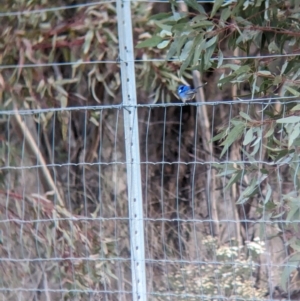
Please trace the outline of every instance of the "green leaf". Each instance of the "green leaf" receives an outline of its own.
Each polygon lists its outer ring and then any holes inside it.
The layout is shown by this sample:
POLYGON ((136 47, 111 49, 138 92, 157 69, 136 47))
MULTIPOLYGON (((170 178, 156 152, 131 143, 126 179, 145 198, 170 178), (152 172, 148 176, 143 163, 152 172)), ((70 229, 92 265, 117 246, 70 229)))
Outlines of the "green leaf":
POLYGON ((285 149, 278 151, 278 153, 274 161, 277 161, 281 159, 287 155, 292 154, 290 153, 294 153, 295 150, 294 149, 288 150, 289 149, 285 149))
POLYGON ((300 133, 300 124, 299 123, 295 125, 297 126, 294 126, 292 133, 289 136, 288 147, 290 148, 293 144, 296 138, 297 139, 299 137, 300 133))
POLYGON ((213 18, 213 17, 217 11, 222 5, 224 0, 215 0, 214 3, 210 17, 213 18))
POLYGON ((226 8, 222 10, 220 19, 223 21, 228 21, 226 20, 230 17, 231 13, 231 10, 228 8, 226 8))
POLYGON ((291 205, 290 203, 290 207, 291 207, 286 219, 288 220, 286 221, 291 221, 291 222, 295 220, 299 220, 300 214, 300 210, 299 206, 296 205, 292 203, 291 205))
POLYGON ((295 111, 300 110, 300 104, 298 104, 292 108, 291 111, 295 111))
POLYGON ((257 30, 253 30, 249 28, 246 28, 237 39, 236 42, 238 44, 242 43, 241 42, 245 43, 245 42, 253 40, 253 39, 259 32, 257 30))
POLYGON ((281 284, 284 289, 288 288, 287 287, 287 283, 290 281, 288 281, 292 272, 297 270, 299 265, 300 257, 300 253, 296 253, 290 257, 287 263, 287 264, 284 265, 284 268, 281 277, 281 284))
POLYGON ((236 204, 242 204, 246 202, 250 196, 256 192, 257 187, 257 183, 255 179, 252 179, 249 186, 242 192, 236 204))
POLYGON ((191 22, 196 22, 203 21, 208 19, 208 16, 206 15, 201 14, 199 15, 198 15, 191 20, 191 22))
POLYGON ((169 45, 170 41, 171 40, 165 40, 163 41, 157 45, 158 50, 159 49, 163 49, 167 47, 169 45))
MULTIPOLYGON (((187 42, 189 43, 189 47, 188 45, 187 49, 183 49, 186 51, 184 53, 185 55, 188 54, 187 58, 186 58, 181 66, 180 71, 180 75, 182 75, 183 71, 189 66, 192 59, 193 58, 196 46, 198 45, 203 38, 202 34, 200 34, 194 39, 193 43, 192 41, 187 42), (192 46, 190 43, 188 42, 192 42, 192 46)), ((182 59, 182 54, 181 57, 182 59)))
POLYGON ((288 65, 288 60, 286 60, 282 66, 281 68, 281 72, 280 75, 281 75, 285 72, 286 68, 288 65))
POLYGON ((143 48, 154 47, 158 45, 159 43, 163 41, 163 38, 160 37, 156 35, 157 36, 154 36, 146 40, 141 42, 137 45, 136 44, 136 48, 143 48))
POLYGON ((268 49, 270 53, 279 53, 280 51, 279 47, 276 45, 275 41, 273 41, 268 45, 268 49))
POLYGON ((260 136, 251 147, 255 146, 254 147, 253 150, 250 155, 251 156, 255 156, 259 150, 261 146, 258 142, 262 141, 261 140, 260 136))
POLYGON ((251 70, 251 66, 249 65, 242 65, 244 66, 240 66, 236 71, 235 69, 235 74, 238 75, 245 73, 249 73, 251 70))
POLYGON ((173 16, 168 18, 168 19, 165 20, 173 20, 177 22, 180 20, 187 18, 189 14, 187 13, 189 12, 173 12, 173 16))
POLYGON ((175 54, 177 52, 178 44, 179 40, 177 39, 175 39, 172 43, 170 47, 169 48, 168 52, 166 56, 166 61, 170 60, 175 54))
POLYGON ((222 177, 230 175, 235 174, 238 172, 236 168, 230 169, 229 166, 226 170, 216 175, 219 177, 222 177))
POLYGON ((199 44, 195 47, 193 60, 192 64, 194 67, 197 63, 198 64, 200 56, 202 52, 205 47, 205 39, 203 39, 203 35, 201 33, 200 37, 201 37, 197 43, 199 44))
POLYGON ((232 82, 230 83, 242 83, 249 79, 251 76, 251 74, 243 73, 243 74, 237 76, 236 77, 234 73, 234 75, 235 79, 230 81, 232 82))
POLYGON ((227 130, 225 130, 215 136, 211 139, 211 142, 218 141, 223 139, 227 136, 226 135, 227 130))
POLYGON ((298 238, 297 237, 293 237, 293 238, 289 240, 289 243, 292 248, 297 251, 297 254, 300 250, 300 242, 298 238))
POLYGON ((225 188, 225 189, 229 189, 233 184, 238 182, 242 180, 242 176, 244 172, 245 174, 245 171, 243 170, 239 170, 241 171, 236 172, 236 174, 234 174, 228 182, 225 188))
POLYGON ((281 75, 277 75, 277 77, 276 75, 273 81, 273 85, 277 85, 281 83, 282 81, 282 76, 281 75))
POLYGON ((277 120, 276 119, 276 123, 295 123, 300 122, 300 116, 288 116, 290 117, 281 118, 277 120))
POLYGON ((215 24, 211 21, 208 21, 207 18, 207 16, 203 15, 199 15, 195 17, 189 22, 190 26, 194 29, 200 27, 207 27, 212 26, 215 24))
POLYGON ((246 157, 247 157, 248 161, 252 163, 253 165, 251 166, 254 166, 255 162, 256 161, 254 157, 248 153, 245 149, 242 148, 241 150, 246 157))
POLYGON ((256 72, 257 76, 269 76, 273 74, 269 71, 265 70, 260 70, 262 71, 258 71, 257 74, 256 72))
POLYGON ((261 168, 260 171, 261 173, 269 175, 269 171, 267 169, 261 168))
POLYGON ((240 124, 235 126, 228 134, 227 137, 224 142, 221 143, 224 147, 221 153, 220 157, 222 157, 224 154, 233 143, 240 138, 243 132, 245 127, 244 123, 240 123, 240 124))
POLYGON ((252 26, 253 24, 249 21, 239 16, 238 15, 235 19, 236 22, 245 26, 252 26))
POLYGON ((267 183, 267 192, 264 200, 264 204, 268 203, 272 194, 272 190, 271 186, 267 183))
POLYGON ((239 113, 240 116, 249 121, 253 121, 252 120, 249 115, 241 111, 239 113))
POLYGON ((289 92, 295 96, 299 97, 300 95, 300 93, 294 89, 288 86, 285 86, 285 89, 289 91, 289 92))
POLYGON ((173 15, 171 14, 173 13, 169 12, 167 13, 160 13, 150 16, 149 20, 162 20, 167 18, 173 15))
POLYGON ((249 128, 249 129, 246 133, 244 138, 243 145, 247 145, 251 143, 255 138, 255 136, 253 134, 253 128, 249 128))
POLYGON ((206 15, 206 11, 204 10, 203 6, 196 2, 198 1, 195 0, 184 0, 185 3, 190 7, 196 10, 201 13, 201 14, 206 15))
POLYGON ((188 38, 189 37, 185 34, 181 35, 178 39, 176 39, 178 42, 176 56, 179 57, 182 47, 184 46, 188 38))
POLYGON ((167 37, 168 38, 173 36, 171 35, 173 35, 171 31, 167 31, 163 29, 158 35, 163 38, 167 37))
POLYGON ((274 134, 274 124, 272 123, 270 128, 266 134, 265 135, 266 139, 267 138, 274 134))
POLYGON ((227 75, 222 78, 220 76, 219 83, 220 85, 227 84, 225 83, 230 83, 235 77, 235 75, 227 75))
MULTIPOLYGON (((283 216, 285 213, 283 210, 282 212, 276 215, 272 215, 273 220, 274 219, 277 219, 283 216)), ((266 204, 265 205, 266 207, 266 204)))
POLYGON ((181 77, 182 75, 185 70, 190 64, 192 58, 193 52, 191 51, 189 55, 185 60, 181 66, 180 69, 179 73, 181 77))
POLYGON ((224 56, 223 55, 223 51, 222 53, 221 49, 219 49, 218 54, 218 63, 217 68, 220 68, 221 64, 222 66, 224 56))
POLYGON ((179 60, 181 61, 185 61, 188 57, 192 51, 193 43, 192 39, 191 41, 190 39, 185 45, 180 55, 180 56, 179 60))
POLYGON ((190 33, 190 32, 192 29, 187 22, 189 21, 187 19, 186 21, 178 23, 174 25, 173 24, 172 31, 173 32, 181 33, 183 32, 186 34, 190 33), (185 31, 189 31, 188 32, 184 32, 185 31))
POLYGON ((237 119, 232 119, 231 122, 232 125, 237 126, 241 126, 239 125, 244 124, 244 122, 237 119))
POLYGON ((261 137, 260 136, 258 137, 257 138, 253 144, 251 146, 252 148, 255 144, 256 145, 261 141, 261 137))
POLYGON ((213 45, 206 49, 205 53, 204 53, 205 69, 205 70, 209 69, 211 65, 210 60, 214 52, 216 45, 215 43, 214 45, 213 45))
POLYGON ((217 41, 218 36, 215 36, 213 37, 206 42, 205 47, 208 48, 214 45, 217 41))
POLYGON ((239 69, 241 66, 237 64, 226 64, 221 66, 222 70, 224 68, 229 68, 235 71, 239 69))
POLYGON ((155 24, 160 28, 168 32, 171 32, 172 30, 172 26, 170 25, 164 24, 163 22, 159 21, 153 21, 154 25, 155 24))

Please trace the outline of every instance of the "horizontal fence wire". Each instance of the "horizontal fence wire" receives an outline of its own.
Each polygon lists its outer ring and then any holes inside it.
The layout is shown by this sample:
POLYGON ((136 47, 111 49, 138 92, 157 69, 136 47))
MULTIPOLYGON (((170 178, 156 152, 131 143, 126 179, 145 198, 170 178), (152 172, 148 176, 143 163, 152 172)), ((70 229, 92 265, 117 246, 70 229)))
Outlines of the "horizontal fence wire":
MULTIPOLYGON (((142 198, 137 200, 143 208, 144 259, 147 290, 143 292, 148 300, 274 300, 277 295, 288 300, 298 300, 292 295, 297 289, 298 256, 287 261, 297 248, 299 218, 286 220, 289 204, 300 202, 298 197, 289 193, 296 189, 297 171, 293 174, 279 158, 270 158, 264 153, 259 153, 254 157, 241 151, 247 127, 240 139, 222 155, 223 142, 204 141, 199 110, 207 110, 209 118, 208 131, 212 139, 220 129, 229 129, 239 112, 259 113, 258 123, 273 119, 263 111, 268 106, 279 103, 285 118, 285 108, 300 104, 299 96, 248 97, 250 99, 209 98, 204 102, 181 103, 174 91, 169 91, 171 101, 151 103, 151 97, 145 96, 145 91, 138 86, 137 105, 123 104, 119 85, 111 95, 96 100, 83 76, 77 83, 66 88, 70 94, 79 90, 86 99, 80 103, 72 102, 61 108, 59 102, 39 103, 20 94, 11 94, 9 89, 1 91, 0 132, 0 261, 3 274, 0 280, 0 300, 133 300, 132 273, 132 251, 135 232, 131 228, 132 219, 128 211, 128 172, 126 168, 130 163, 125 154, 124 111, 135 112, 138 117, 135 126, 139 133, 140 164, 134 167, 141 172, 142 198), (251 187, 251 173, 245 176, 245 169, 253 163, 263 173, 267 171, 270 175, 267 184, 263 183, 247 201, 237 202, 241 194, 251 187), (282 286, 281 277, 285 270, 296 272, 294 277, 286 277, 286 288, 282 286), (269 193, 268 186, 272 187, 274 202, 268 207, 264 203, 269 193), (241 171, 239 179, 233 184, 230 170, 235 169, 241 171), (215 197, 219 216, 216 222, 212 201, 215 197), (208 142, 213 144, 214 154, 207 150, 208 142), (215 182, 214 191, 207 191, 211 182, 215 182)), ((8 84, 10 72, 37 72, 50 67, 69 72, 70 67, 96 67, 100 69, 107 65, 115 67, 113 74, 119 74, 120 58, 96 59, 82 56, 80 60, 54 58, 47 60, 43 57, 36 63, 10 61, 0 64, 0 73, 8 84)), ((0 18, 27 16, 82 10, 106 4, 116 6, 117 1, 106 0, 58 6, 51 3, 17 11, 12 8, 0 8, 0 18)), ((269 55, 247 56, 224 55, 224 61, 257 59, 255 60, 297 57, 299 53, 274 54, 269 55)), ((139 65, 154 63, 183 63, 177 58, 166 59, 155 54, 155 58, 138 58, 124 62, 135 64, 137 76, 139 65)), ((101 96, 111 78, 97 83, 101 96)), ((295 156, 288 161, 297 170, 300 165, 299 157, 295 156)), ((133 3, 167 3, 162 0, 125 1, 133 3)), ((283 140, 285 131, 283 127, 277 134, 278 146, 283 140)), ((36 86, 30 88, 33 95, 41 92, 36 86)), ((204 87, 205 96, 212 92, 211 88, 204 87)), ((262 149, 267 145, 265 141, 258 141, 262 149)), ((25 75, 21 87, 26 87, 25 75)), ((53 76, 42 72, 44 78, 53 76)), ((196 1, 203 4, 215 1, 196 1)), ((52 99, 60 98, 53 92, 52 99)))
MULTIPOLYGON (((187 103, 183 103, 178 101, 180 100, 173 98, 178 102, 162 103, 148 104, 126 105, 121 104, 103 105, 93 105, 79 106, 60 108, 50 108, 44 109, 40 108, 28 109, 21 109, 16 111, 21 115, 44 114, 48 112, 62 112, 66 111, 70 112, 79 111, 98 111, 107 110, 111 109, 118 110, 129 108, 150 108, 148 109, 157 108, 164 108, 177 107, 181 108, 190 107, 212 107, 220 105, 224 106, 241 105, 239 104, 248 105, 252 104, 264 106, 271 101, 284 100, 285 105, 294 104, 298 104, 300 101, 299 97, 295 96, 283 96, 279 98, 277 97, 255 98, 251 99, 229 100, 222 100, 208 101, 204 103, 199 102, 187 103)), ((0 114, 5 115, 12 116, 16 114, 15 110, 3 110, 0 114)))
MULTIPOLYGON (((91 6, 102 4, 112 3, 116 3, 117 0, 106 0, 100 1, 94 0, 96 1, 86 3, 70 5, 61 6, 57 6, 50 8, 49 7, 40 9, 26 10, 22 11, 18 11, 0 12, 0 17, 13 16, 18 16, 24 14, 37 14, 50 12, 54 12, 62 10, 74 9, 79 8, 85 8, 91 6)), ((168 1, 166 0, 133 0, 135 1, 129 0, 124 0, 121 2, 133 2, 131 3, 137 2, 158 3, 168 3, 168 1)), ((214 3, 214 1, 201 1, 197 0, 198 3, 214 3)), ((184 3, 184 1, 175 1, 178 3, 184 3)))
MULTIPOLYGON (((100 60, 88 61, 84 62, 84 61, 69 62, 59 63, 56 62, 50 63, 24 64, 20 65, 0 65, 0 70, 3 69, 27 68, 45 67, 58 66, 78 66, 82 65, 105 64, 119 64, 119 59, 116 60, 100 60)), ((288 54, 276 54, 272 55, 250 56, 238 56, 224 57, 223 60, 227 61, 233 60, 262 59, 270 58, 270 59, 274 58, 295 57, 299 56, 300 53, 292 53, 288 54)), ((150 59, 135 59, 134 62, 136 63, 159 62, 182 62, 177 58, 172 58, 167 60, 162 58, 154 58, 150 59)), ((213 61, 217 61, 219 58, 212 58, 213 61)), ((127 62, 132 62, 131 60, 127 62)))
MULTIPOLYGON (((51 128, 52 135, 51 140, 51 147, 53 151, 52 163, 48 162, 44 165, 33 161, 29 164, 25 162, 26 150, 25 145, 20 148, 21 152, 21 164, 8 160, 6 164, 2 165, 0 169, 4 172, 8 173, 9 185, 5 191, 0 192, 2 200, 0 204, 2 212, 5 212, 1 219, 0 226, 2 229, 2 239, 5 243, 10 236, 7 230, 11 231, 15 228, 21 232, 15 230, 17 234, 25 239, 31 232, 33 241, 42 239, 43 228, 50 222, 58 225, 66 223, 63 230, 71 233, 67 225, 76 225, 80 228, 79 224, 84 225, 91 222, 95 228, 102 227, 106 228, 105 224, 111 224, 114 234, 115 245, 116 255, 120 252, 117 242, 119 239, 118 233, 122 232, 118 225, 122 227, 129 222, 127 214, 121 215, 116 202, 111 209, 103 209, 96 215, 91 213, 97 208, 87 198, 90 189, 99 191, 93 198, 98 200, 100 205, 105 207, 104 203, 109 202, 110 197, 102 188, 106 190, 105 186, 109 184, 111 177, 116 179, 111 188, 114 194, 115 202, 119 199, 118 194, 118 187, 123 176, 121 176, 127 163, 123 155, 116 150, 118 137, 116 135, 110 143, 115 150, 112 153, 114 159, 110 156, 105 159, 105 144, 109 142, 102 136, 100 144, 98 147, 98 160, 94 162, 71 162, 71 149, 68 160, 59 157, 55 150, 62 139, 55 136, 60 134, 60 127, 58 123, 53 122, 51 128), (86 209, 82 212, 73 212, 70 206, 69 212, 64 212, 54 200, 53 206, 49 198, 40 194, 39 192, 32 194, 29 184, 20 191, 22 193, 14 192, 8 193, 10 185, 14 186, 13 182, 15 182, 13 173, 18 173, 22 178, 22 174, 29 172, 35 174, 36 179, 35 183, 39 182, 38 170, 43 168, 53 169, 53 176, 56 183, 61 183, 64 187, 67 199, 70 194, 70 200, 65 204, 71 206, 73 197, 71 195, 73 190, 84 193, 84 190, 88 191, 83 196, 83 207, 86 209), (81 168, 79 175, 81 182, 80 184, 73 184, 72 175, 76 169, 73 168, 81 168), (88 174, 88 170, 83 173, 86 168, 97 169, 91 174, 93 179, 96 183, 91 185, 88 174), (34 208, 40 213, 37 217, 30 214, 30 207, 34 208), (17 209, 19 207, 14 208, 18 203, 23 205, 21 211, 17 209), (54 215, 50 214, 53 210, 58 212, 54 215), (94 172, 99 168, 106 170, 94 172), (104 216, 110 212, 111 216, 104 216), (109 174, 108 178, 104 175, 109 174), (123 157, 123 159, 117 159, 123 157)), ((142 147, 142 154, 141 167, 143 171, 143 177, 144 181, 156 181, 151 174, 150 169, 154 166, 162 168, 165 174, 167 166, 172 166, 176 167, 183 166, 195 168, 197 165, 210 167, 213 164, 247 164, 249 160, 231 160, 228 158, 218 162, 218 156, 213 160, 205 160, 200 156, 196 159, 191 157, 187 160, 172 160, 168 161, 166 157, 162 159, 156 158, 155 160, 151 159, 150 146, 153 142, 151 136, 153 132, 152 127, 166 127, 163 133, 167 133, 167 127, 172 126, 172 122, 168 125, 167 110, 176 108, 181 112, 179 115, 178 124, 182 123, 183 114, 183 110, 196 109, 199 105, 207 107, 217 107, 221 105, 239 106, 240 102, 229 104, 225 102, 214 102, 211 104, 201 104, 193 103, 186 105, 180 103, 168 104, 168 106, 160 104, 150 106, 146 105, 134 106, 138 111, 144 111, 137 114, 140 116, 148 116, 147 118, 139 120, 139 127, 142 133, 141 140, 146 148, 142 147), (159 123, 155 122, 153 124, 149 121, 152 114, 155 114, 155 110, 163 110, 162 119, 159 123)), ((23 250, 21 257, 10 249, 9 256, 2 256, 1 260, 3 264, 9 264, 18 265, 23 264, 32 265, 29 270, 37 272, 36 264, 41 264, 46 266, 54 263, 58 265, 68 262, 72 265, 76 266, 76 262, 83 262, 87 266, 91 265, 88 270, 87 275, 93 275, 95 272, 94 267, 101 266, 105 263, 114 266, 120 266, 120 275, 122 275, 122 269, 129 265, 131 260, 129 254, 120 256, 116 256, 112 253, 109 258, 103 255, 90 254, 86 256, 82 254, 74 254, 72 257, 72 252, 59 256, 55 255, 54 250, 47 255, 33 255, 23 250)), ((166 255, 161 258, 155 258, 152 248, 149 244, 151 240, 145 240, 146 246, 146 254, 145 261, 147 266, 153 270, 158 269, 163 271, 163 274, 157 273, 163 278, 159 281, 170 281, 173 283, 174 264, 180 266, 179 271, 181 272, 176 277, 189 283, 189 275, 193 275, 193 279, 201 279, 203 266, 210 266, 212 271, 219 268, 222 263, 217 257, 203 259, 197 255, 189 258, 182 255, 179 258, 173 255, 169 258, 167 249, 161 252, 166 255)), ((106 112, 111 112, 115 117, 111 125, 110 133, 118 133, 118 129, 122 122, 122 106, 96 106, 91 108, 87 106, 86 107, 46 109, 27 110, 17 111, 2 111, 2 118, 7 119, 5 124, 12 124, 11 120, 16 113, 20 114, 25 124, 28 124, 28 120, 34 118, 37 122, 37 132, 42 132, 41 121, 43 115, 52 111, 54 117, 53 121, 58 118, 56 115, 62 112, 68 112, 70 121, 79 119, 75 116, 79 113, 83 116, 82 124, 84 125, 82 129, 83 133, 90 134, 89 123, 89 112, 97 112, 98 116, 98 124, 105 128, 104 116, 106 112)), ((171 227, 169 231, 175 231, 174 224, 181 224, 188 228, 199 227, 209 225, 215 221, 209 217, 197 215, 193 216, 170 216, 166 211, 157 216, 151 216, 151 214, 146 214, 143 219, 145 225, 146 233, 150 235, 149 231, 156 223, 171 227)), ((126 291, 119 288, 112 290, 108 288, 104 289, 99 288, 95 289, 91 288, 82 289, 74 287, 68 289, 64 286, 59 288, 43 288, 39 289, 39 293, 67 294, 70 292, 74 294, 88 293, 93 295, 104 294, 108 300, 115 299, 117 295, 127 296, 130 298, 130 288, 126 291)), ((277 227, 279 221, 275 220, 253 220, 246 218, 242 218, 235 220, 225 216, 219 219, 219 223, 229 226, 244 223, 251 227, 277 227)), ((158 292, 161 288, 149 292, 149 297, 154 298, 172 297, 189 298, 205 296, 201 292, 187 293, 174 292, 171 286, 167 291, 162 292, 158 292)), ((19 293, 23 294, 35 292, 35 288, 25 287, 12 288, 7 284, 0 290, 6 294, 10 292, 14 294, 19 293)), ((246 263, 233 260, 228 257, 226 264, 240 269, 244 268, 246 263)), ((13 132, 13 128, 7 126, 7 140, 12 147, 16 138, 13 132)), ((270 269, 270 262, 265 262, 257 263, 252 261, 251 268, 270 269)), ((286 266, 288 267, 291 263, 275 263, 271 265, 272 269, 280 269, 286 266)), ((152 193, 150 187, 144 191, 145 195, 145 202, 150 205, 150 198, 152 193)), ((256 164, 263 164, 266 166, 276 165, 275 162, 268 162, 264 160, 256 160, 256 164)), ((245 102, 246 106, 264 106, 265 102, 260 101, 257 103, 249 102, 245 102)), ((167 145, 171 142, 166 136, 160 141, 155 141, 159 144, 167 145)), ((83 145, 83 149, 87 152, 90 147, 91 143, 86 141, 83 145)), ((5 158, 9 159, 12 148, 6 148, 5 158)), ((165 248, 169 245, 166 241, 169 239, 167 235, 164 241, 159 244, 165 248)), ((67 139, 69 145, 73 144, 70 130, 67 139)), ((181 197, 179 191, 174 196, 174 200, 180 201, 181 197)), ((38 254, 45 253, 42 246, 37 247, 38 254)), ((75 266, 72 272, 68 274, 75 276, 78 272, 75 266)), ((179 171, 175 171, 173 175, 175 180, 180 175, 179 171)), ((177 133, 179 141, 184 138, 184 134, 177 133)), ((181 141, 177 147, 183 151, 185 151, 181 141)), ((21 138, 21 145, 26 144, 26 137, 21 138)), ((25 242, 20 241, 21 248, 26 248, 25 242)), ((41 147, 43 143, 39 138, 36 143, 41 147)), ((160 187, 160 193, 165 194, 163 186, 160 187)), ((197 194, 203 189, 200 188, 199 192, 195 188, 194 193, 197 194)), ((186 250, 181 250, 179 254, 184 254, 186 250)), ((158 179, 166 181, 163 177, 158 177, 158 179)), ((189 230, 191 236, 195 230, 189 230)), ((190 284, 183 284, 187 289, 190 284)), ((120 279, 118 275, 118 280, 115 285, 117 286, 120 279)), ((86 230, 86 234, 89 235, 90 230, 86 230)), ((147 274, 148 280, 153 278, 147 274)), ((144 182, 144 188, 149 185, 144 182)), ((56 231, 60 231, 61 226, 59 226, 56 231)), ((108 233, 104 230, 103 231, 107 237, 108 233)), ((123 136, 122 129, 119 135, 123 136)), ((217 295, 208 298, 217 298, 217 295)), ((217 120, 215 115, 212 120, 217 120)), ((228 121, 230 121, 231 116, 228 116, 228 121)), ((164 288, 169 287, 164 283, 164 288)), ((265 256, 271 256, 267 252, 265 256)), ((218 188, 223 190, 222 185, 218 188)), ((200 174, 208 170, 203 170, 200 174)), ((246 185, 241 189, 246 189, 246 185)), ((67 277, 62 274, 62 278, 67 277)), ((257 300, 263 300, 262 297, 257 300)), ((170 173, 167 177, 171 177, 170 173)), ((29 179, 29 175, 25 176, 29 179)))

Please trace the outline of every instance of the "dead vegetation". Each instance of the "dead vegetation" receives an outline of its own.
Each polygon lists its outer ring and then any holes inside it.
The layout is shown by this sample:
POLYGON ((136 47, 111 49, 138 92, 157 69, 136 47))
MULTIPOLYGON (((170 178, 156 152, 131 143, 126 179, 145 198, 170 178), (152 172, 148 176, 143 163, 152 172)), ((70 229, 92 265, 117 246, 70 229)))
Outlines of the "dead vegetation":
MULTIPOLYGON (((0 300, 131 300, 130 246, 128 220, 126 174, 122 110, 114 108, 96 108, 97 105, 113 105, 121 103, 116 11, 113 3, 76 6, 77 1, 28 1, 18 1, 13 4, 8 0, 2 0, 0 20, 0 80, 1 120, 0 221, 1 237, 0 254, 2 270, 0 300), (50 10, 65 5, 75 7, 50 10)), ((234 205, 245 182, 229 191, 224 191, 228 178, 216 179, 216 189, 212 193, 217 205, 219 225, 217 237, 213 238, 210 201, 207 197, 207 175, 212 169, 204 144, 196 108, 191 106, 159 108, 150 108, 146 106, 139 109, 145 224, 147 282, 151 300, 197 300, 205 295, 207 300, 234 299, 264 299, 280 281, 280 266, 271 267, 273 262, 280 264, 288 254, 279 230, 270 223, 265 224, 260 211, 259 195, 244 205, 234 205), (246 242, 260 236, 264 235, 264 250, 250 257, 246 242)), ((148 104, 153 79, 164 79, 164 74, 178 70, 178 63, 150 62, 137 63, 138 99, 141 104, 148 104)), ((214 135, 218 127, 238 112, 242 105, 232 107, 224 104, 208 108, 208 117, 211 121, 209 131, 214 135)), ((134 39, 148 29, 147 16, 157 9, 157 4, 133 4, 134 39)), ((232 91, 229 87, 222 92, 215 87, 219 74, 213 72, 203 75, 208 84, 205 90, 206 100, 221 100, 232 97, 232 91)), ((240 161, 239 144, 231 148, 228 159, 240 161)), ((163 81, 161 88, 167 100, 175 97, 168 91, 168 83, 163 81)), ((148 57, 159 57, 159 51, 149 49, 148 57)), ((216 163, 220 152, 219 146, 214 144, 216 163)), ((144 54, 138 49, 136 56, 140 60, 144 54)), ((285 179, 288 191, 288 175, 285 179)), ((273 186, 278 185, 275 178, 273 186)))

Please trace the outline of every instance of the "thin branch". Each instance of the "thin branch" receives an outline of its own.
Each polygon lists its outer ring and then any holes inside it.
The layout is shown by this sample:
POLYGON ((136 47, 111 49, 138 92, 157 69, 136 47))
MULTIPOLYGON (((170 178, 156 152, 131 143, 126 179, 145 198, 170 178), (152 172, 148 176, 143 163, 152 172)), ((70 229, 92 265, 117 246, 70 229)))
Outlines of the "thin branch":
POLYGON ((18 134, 22 139, 24 138, 27 151, 34 162, 39 162, 40 166, 39 167, 39 174, 44 187, 45 191, 52 191, 54 192, 59 203, 64 208, 64 203, 57 188, 53 179, 47 167, 46 162, 39 149, 32 135, 24 121, 22 119, 18 111, 17 105, 14 103, 15 114, 12 118, 13 124, 18 134))

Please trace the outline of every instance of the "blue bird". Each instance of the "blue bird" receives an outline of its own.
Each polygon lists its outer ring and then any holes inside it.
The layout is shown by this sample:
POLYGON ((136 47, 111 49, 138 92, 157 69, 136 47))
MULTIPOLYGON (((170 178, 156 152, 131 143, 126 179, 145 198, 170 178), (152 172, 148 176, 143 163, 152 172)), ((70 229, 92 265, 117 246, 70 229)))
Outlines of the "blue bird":
POLYGON ((191 88, 190 86, 182 85, 179 86, 177 90, 177 93, 180 98, 184 103, 188 101, 190 101, 194 99, 196 92, 197 94, 197 89, 204 86, 206 84, 199 86, 195 88, 191 88))

